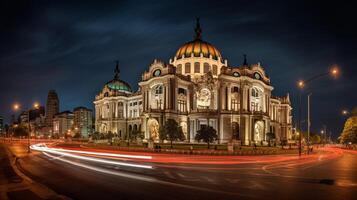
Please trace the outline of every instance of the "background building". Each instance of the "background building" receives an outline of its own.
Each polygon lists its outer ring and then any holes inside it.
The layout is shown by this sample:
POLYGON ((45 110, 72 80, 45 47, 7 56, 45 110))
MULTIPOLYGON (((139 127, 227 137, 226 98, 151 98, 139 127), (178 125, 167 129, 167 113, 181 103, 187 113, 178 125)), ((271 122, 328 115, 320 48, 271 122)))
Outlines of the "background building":
POLYGON ((1 115, 0 117, 0 133, 1 135, 4 131, 3 117, 1 115))
POLYGON ((92 110, 85 107, 78 107, 73 110, 74 117, 74 134, 80 134, 81 137, 87 138, 93 132, 92 127, 93 126, 92 119, 92 110))
POLYGON ((46 108, 46 113, 45 122, 47 127, 51 128, 53 125, 53 119, 56 114, 59 113, 59 101, 58 96, 55 90, 50 90, 48 94, 46 108))
POLYGON ((73 122, 74 116, 72 112, 68 111, 64 111, 55 115, 53 119, 53 127, 52 136, 55 138, 66 138, 69 136, 73 136, 73 130, 72 132, 73 126, 73 122))
POLYGON ((119 79, 119 70, 117 64, 114 79, 108 82, 94 100, 95 108, 95 130, 104 133, 110 132, 115 133, 123 137, 135 129, 144 132, 145 138, 159 142, 159 129, 167 119, 175 119, 181 127, 186 137, 186 142, 192 143, 198 130, 204 125, 212 126, 217 131, 219 143, 226 143, 232 140, 239 140, 243 144, 249 145, 254 143, 261 144, 267 144, 267 133, 272 132, 278 141, 291 140, 292 124, 292 109, 289 94, 279 97, 272 96, 273 87, 268 76, 260 63, 249 65, 245 56, 241 66, 230 66, 227 60, 223 58, 218 48, 207 42, 202 40, 200 25, 198 21, 195 30, 196 35, 193 40, 182 45, 168 64, 156 59, 142 75, 138 92, 133 92, 130 86, 124 81, 119 79))

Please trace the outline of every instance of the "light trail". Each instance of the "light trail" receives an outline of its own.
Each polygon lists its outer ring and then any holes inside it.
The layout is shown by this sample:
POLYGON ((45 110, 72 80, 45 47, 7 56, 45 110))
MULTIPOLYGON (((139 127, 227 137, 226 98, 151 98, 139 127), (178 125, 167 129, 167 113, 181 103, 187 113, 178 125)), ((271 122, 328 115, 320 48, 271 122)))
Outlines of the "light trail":
POLYGON ((67 149, 51 148, 51 150, 66 152, 74 153, 85 154, 92 155, 107 156, 116 157, 127 158, 144 159, 152 159, 152 156, 148 156, 132 155, 119 154, 109 153, 90 152, 86 151, 72 150, 67 149))
POLYGON ((87 157, 59 151, 48 148, 46 145, 42 144, 38 144, 34 145, 31 145, 30 148, 37 151, 50 153, 74 158, 82 160, 90 161, 100 163, 116 165, 121 166, 134 167, 139 168, 150 169, 154 168, 152 166, 148 165, 133 164, 115 161, 111 161, 97 158, 87 157))
POLYGON ((122 177, 127 178, 143 181, 152 183, 156 183, 169 186, 185 188, 189 189, 202 191, 215 193, 219 193, 232 195, 239 196, 247 196, 251 197, 251 195, 243 195, 238 193, 222 191, 218 190, 200 187, 196 186, 180 184, 181 183, 175 183, 157 179, 155 178, 150 177, 146 177, 142 175, 133 175, 125 173, 110 170, 84 164, 85 163, 78 163, 65 159, 61 157, 56 157, 49 154, 45 152, 43 152, 43 154, 54 160, 58 160, 72 165, 81 167, 87 169, 103 173, 122 177))

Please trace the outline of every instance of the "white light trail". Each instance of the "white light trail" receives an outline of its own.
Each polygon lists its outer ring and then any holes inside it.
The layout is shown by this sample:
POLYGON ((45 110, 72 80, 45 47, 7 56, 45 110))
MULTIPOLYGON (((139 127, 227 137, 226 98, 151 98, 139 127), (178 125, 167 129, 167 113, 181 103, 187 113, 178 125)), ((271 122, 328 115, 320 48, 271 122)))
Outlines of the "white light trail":
POLYGON ((121 154, 107 153, 93 152, 85 151, 73 150, 63 149, 55 148, 51 148, 51 150, 61 151, 64 152, 77 153, 84 154, 95 155, 106 156, 117 157, 128 158, 145 159, 152 159, 152 156, 147 156, 131 155, 121 154))
POLYGON ((88 161, 96 162, 100 163, 109 164, 121 166, 135 167, 137 168, 152 169, 152 166, 148 165, 144 165, 127 163, 115 161, 112 161, 103 159, 88 157, 77 155, 69 153, 61 152, 47 147, 46 145, 42 144, 38 144, 34 145, 31 145, 30 148, 34 150, 44 152, 60 155, 88 161))
POLYGON ((165 185, 169 185, 169 186, 185 188, 190 189, 203 191, 210 192, 227 194, 234 195, 241 195, 241 194, 222 191, 205 188, 200 187, 196 186, 187 185, 160 180, 156 179, 157 178, 148 177, 141 175, 133 175, 126 173, 119 172, 101 168, 93 166, 88 165, 83 163, 79 163, 68 160, 61 157, 56 157, 49 154, 45 152, 42 153, 54 160, 58 160, 72 165, 81 167, 87 169, 103 173, 122 177, 127 178, 143 181, 165 185))

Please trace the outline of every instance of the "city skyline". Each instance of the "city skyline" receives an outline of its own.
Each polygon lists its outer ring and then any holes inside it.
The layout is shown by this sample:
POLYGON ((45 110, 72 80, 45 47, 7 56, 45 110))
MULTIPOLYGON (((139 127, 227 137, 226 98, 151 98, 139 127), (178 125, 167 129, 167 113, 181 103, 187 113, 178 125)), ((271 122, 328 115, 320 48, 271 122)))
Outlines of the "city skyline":
POLYGON ((356 95, 346 98, 357 84, 353 74, 357 71, 352 66, 357 64, 353 56, 352 43, 346 43, 353 35, 341 26, 349 23, 348 12, 337 11, 333 14, 336 19, 332 21, 329 16, 332 5, 322 8, 309 4, 296 4, 297 10, 307 8, 303 11, 307 16, 293 16, 297 11, 290 13, 282 11, 288 6, 283 4, 275 6, 260 3, 244 4, 230 7, 217 3, 217 8, 222 14, 213 16, 204 9, 193 13, 195 6, 181 8, 191 13, 191 15, 181 16, 182 10, 178 10, 175 3, 165 3, 139 8, 132 4, 126 2, 112 5, 94 4, 90 3, 79 9, 80 4, 69 8, 67 4, 43 3, 38 7, 22 5, 10 5, 6 14, 11 20, 6 21, 2 41, 6 45, 14 41, 14 45, 6 49, 1 48, 1 70, 2 88, 0 114, 8 122, 12 113, 11 107, 14 102, 21 103, 23 109, 30 108, 33 101, 38 101, 45 106, 47 90, 54 89, 58 92, 61 110, 68 110, 78 106, 84 106, 93 109, 94 96, 111 77, 115 60, 119 60, 121 78, 129 83, 135 91, 138 87, 136 83, 140 80, 142 71, 147 68, 154 58, 159 58, 165 61, 173 57, 177 48, 185 41, 189 41, 193 36, 195 17, 200 17, 205 40, 209 41, 221 51, 223 57, 230 61, 229 65, 236 66, 243 64, 243 54, 247 54, 249 63, 261 62, 276 87, 273 92, 274 95, 281 95, 289 92, 293 103, 294 123, 297 118, 297 81, 327 71, 331 65, 336 64, 340 66, 342 74, 337 80, 325 78, 313 84, 312 109, 313 131, 318 132, 326 123, 332 130, 336 138, 342 129, 344 118, 339 114, 342 108, 352 109, 356 100, 356 95), (10 10, 25 11, 22 15, 11 18, 10 10), (33 15, 40 7, 48 11, 43 14, 33 15), (25 36, 19 34, 21 29, 27 32, 25 36), (74 24, 71 17, 77 17, 74 24), (11 74, 11 76, 4 76, 4 72, 11 74), (9 40, 5 41, 6 36, 11 36, 9 40), (22 71, 15 74, 14 69, 22 71), (326 100, 319 103, 315 102, 322 99, 326 100), (28 15, 32 15, 29 19, 24 19, 28 15), (284 15, 286 19, 278 19, 284 15), (18 33, 12 35, 14 30, 18 33), (280 13, 274 14, 273 10, 280 13), (266 17, 272 17, 271 21, 266 17))

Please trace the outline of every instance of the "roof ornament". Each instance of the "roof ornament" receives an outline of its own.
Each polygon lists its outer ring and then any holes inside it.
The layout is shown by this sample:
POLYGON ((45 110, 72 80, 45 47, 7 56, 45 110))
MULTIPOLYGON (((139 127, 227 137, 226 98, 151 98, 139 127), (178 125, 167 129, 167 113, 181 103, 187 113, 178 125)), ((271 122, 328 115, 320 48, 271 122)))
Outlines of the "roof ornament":
POLYGON ((114 71, 115 74, 114 78, 115 80, 119 80, 119 72, 120 74, 119 66, 119 62, 117 59, 116 63, 116 67, 114 71))
POLYGON ((198 20, 200 20, 198 16, 196 19, 196 26, 195 30, 196 36, 195 34, 195 39, 201 39, 202 30, 200 26, 200 21, 198 20))
POLYGON ((247 59, 247 55, 245 54, 243 54, 244 58, 243 66, 248 66, 247 59))

